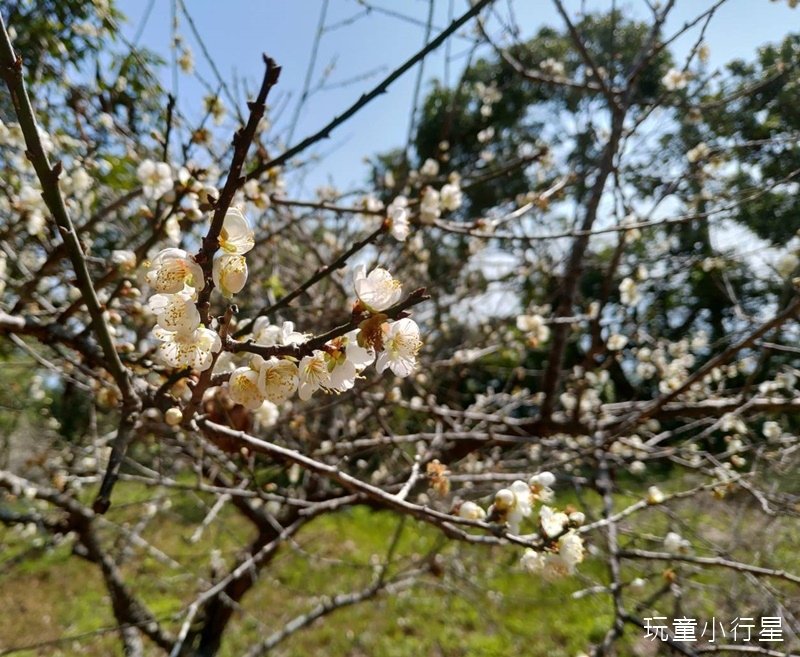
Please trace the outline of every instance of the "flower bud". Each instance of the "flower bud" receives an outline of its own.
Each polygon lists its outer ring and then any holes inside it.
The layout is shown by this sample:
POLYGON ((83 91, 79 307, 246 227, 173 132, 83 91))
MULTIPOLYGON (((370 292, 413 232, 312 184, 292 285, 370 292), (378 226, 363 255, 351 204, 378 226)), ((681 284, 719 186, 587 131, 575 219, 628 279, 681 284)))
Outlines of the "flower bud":
POLYGON ((165 422, 170 426, 176 426, 180 424, 183 419, 183 415, 181 410, 176 407, 172 407, 165 412, 165 422))

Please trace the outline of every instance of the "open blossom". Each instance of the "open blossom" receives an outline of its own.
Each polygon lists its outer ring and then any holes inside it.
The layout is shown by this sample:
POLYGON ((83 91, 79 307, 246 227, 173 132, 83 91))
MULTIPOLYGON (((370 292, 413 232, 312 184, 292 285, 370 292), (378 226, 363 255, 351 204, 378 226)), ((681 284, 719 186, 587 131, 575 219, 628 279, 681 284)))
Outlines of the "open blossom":
POLYGON ((363 305, 372 312, 379 312, 391 307, 400 300, 402 293, 401 284, 386 270, 382 268, 375 268, 367 276, 366 266, 362 264, 356 269, 354 282, 356 295, 363 305))
POLYGON ((385 324, 383 340, 384 350, 378 356, 376 363, 376 368, 380 374, 388 367, 396 376, 405 377, 412 373, 416 367, 416 357, 422 345, 419 336, 419 327, 413 320, 405 318, 389 324, 385 324))
POLYGON ((674 553, 685 553, 689 551, 691 547, 690 541, 684 538, 679 534, 675 532, 668 532, 663 541, 664 548, 667 552, 674 553))
POLYGON ((554 538, 562 533, 569 523, 569 518, 564 512, 557 512, 544 504, 539 511, 539 516, 540 524, 545 535, 549 538, 554 538))
POLYGON ((516 325, 518 329, 529 334, 531 343, 535 346, 545 342, 549 339, 551 332, 544 317, 538 314, 531 315, 521 315, 516 318, 516 325))
POLYGON ((397 196, 387 208, 387 217, 389 221, 391 235, 399 241, 405 241, 409 233, 409 218, 407 206, 408 202, 405 196, 397 196))
POLYGON ((512 533, 519 533, 520 526, 522 519, 529 517, 532 511, 532 497, 529 485, 520 480, 516 480, 507 488, 501 489, 496 493, 494 503, 491 509, 491 513, 497 520, 505 522, 512 533))
POLYGON ((440 192, 429 186, 424 189, 420 202, 420 222, 427 225, 433 224, 441 215, 440 200, 440 192))
POLYGON ((610 351, 617 351, 622 350, 626 346, 628 342, 628 338, 626 336, 619 334, 613 334, 609 336, 607 342, 607 346, 610 351))
POLYGON ((423 164, 420 168, 420 174, 427 177, 434 177, 438 175, 440 167, 438 161, 432 158, 427 158, 423 164))
POLYGON ((251 362, 251 366, 257 369, 259 374, 258 387, 266 398, 276 404, 282 403, 289 399, 298 387, 298 367, 290 361, 276 358, 274 356, 267 360, 255 356, 251 362))
POLYGON ((157 292, 173 294, 180 292, 184 289, 184 285, 188 285, 198 290, 202 290, 205 285, 202 269, 187 252, 181 249, 171 247, 163 250, 156 255, 146 276, 147 281, 157 292))
POLYGON ((632 278, 626 276, 619 285, 620 297, 622 304, 629 306, 637 305, 641 297, 636 284, 632 278))
POLYGON ((662 83, 667 90, 672 91, 682 90, 688 85, 688 75, 684 72, 678 70, 672 67, 662 78, 662 83))
POLYGON ((142 162, 137 169, 137 177, 142 185, 143 193, 146 198, 154 200, 161 198, 164 194, 172 189, 173 185, 172 173, 169 165, 164 162, 158 162, 148 159, 142 162))
POLYGON ((277 423, 279 416, 279 411, 276 405, 272 402, 265 399, 260 407, 255 409, 254 416, 259 428, 263 429, 271 427, 277 423))
POLYGON ((194 331, 186 333, 169 331, 159 328, 154 329, 154 336, 163 342, 159 348, 159 355, 166 364, 172 367, 188 367, 201 371, 208 369, 213 361, 213 354, 219 351, 221 347, 221 341, 219 336, 215 331, 202 327, 198 327, 194 331))
POLYGON ((554 580, 569 575, 574 574, 576 566, 583 561, 585 552, 583 542, 579 535, 572 530, 561 536, 558 542, 558 552, 541 553, 528 548, 521 559, 520 563, 523 568, 529 572, 540 574, 547 580, 554 580))
POLYGON ((440 195, 440 202, 443 209, 450 211, 455 211, 462 205, 463 199, 463 194, 457 181, 455 182, 446 184, 441 188, 440 195))
POLYGON ((767 421, 763 424, 762 431, 763 435, 771 442, 776 442, 782 435, 782 431, 780 426, 777 422, 773 421, 767 421))
POLYGON ((329 388, 342 392, 352 388, 358 375, 375 360, 374 350, 361 347, 358 342, 358 330, 354 330, 332 341, 331 345, 334 349, 330 357, 330 363, 334 364, 330 372, 329 388))
POLYGON ((219 288, 224 296, 229 298, 242 290, 247 280, 248 270, 244 256, 236 254, 226 254, 218 255, 214 260, 212 273, 215 286, 219 288))
POLYGON ((315 391, 320 388, 328 388, 330 385, 330 375, 327 362, 326 353, 322 351, 314 351, 312 355, 303 357, 300 362, 298 367, 299 371, 299 383, 298 394, 301 400, 308 400, 315 391))
POLYGON ((252 332, 253 340, 260 345, 269 347, 274 346, 283 346, 295 344, 301 344, 308 340, 308 336, 294 330, 294 323, 289 321, 283 322, 280 326, 270 323, 266 317, 258 317, 254 323, 252 332))
POLYGON ((230 254, 243 255, 251 250, 254 246, 254 233, 244 215, 236 208, 233 207, 228 209, 224 219, 218 240, 221 249, 230 254))
POLYGON ((691 163, 695 163, 708 157, 710 153, 710 149, 705 142, 701 142, 686 153, 687 160, 691 163))
POLYGON ((231 400, 235 403, 240 404, 249 410, 255 410, 260 408, 265 401, 265 397, 258 385, 259 373, 249 367, 242 367, 235 370, 231 375, 228 384, 228 390, 231 400))
POLYGON ((200 315, 196 307, 194 290, 187 286, 182 291, 174 294, 156 294, 149 299, 148 306, 155 315, 158 326, 168 331, 186 334, 192 333, 200 323, 200 315))

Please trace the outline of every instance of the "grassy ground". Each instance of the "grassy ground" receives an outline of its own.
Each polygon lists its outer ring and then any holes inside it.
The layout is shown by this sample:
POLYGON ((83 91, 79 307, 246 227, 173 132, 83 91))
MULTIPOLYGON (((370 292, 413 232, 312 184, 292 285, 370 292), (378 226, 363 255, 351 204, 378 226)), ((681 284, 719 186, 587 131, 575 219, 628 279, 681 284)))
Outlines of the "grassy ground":
MULTIPOLYGON (((572 593, 607 580, 606 565, 590 556, 577 576, 550 584, 518 569, 519 551, 456 545, 445 549, 442 576, 427 575, 416 587, 392 597, 381 597, 344 609, 302 631, 283 644, 276 654, 294 657, 309 655, 407 657, 505 657, 510 655, 572 657, 603 637, 612 616, 608 596, 590 594, 573 600, 572 593)), ((399 521, 395 515, 358 508, 322 519, 301 533, 296 544, 283 550, 247 597, 227 634, 222 656, 241 655, 245 647, 271 633, 292 617, 313 607, 321 596, 361 589, 370 581, 375 565, 385 554, 399 521)), ((23 541, 6 532, 0 566, 0 647, 25 646, 68 636, 77 639, 13 654, 108 656, 122 654, 114 632, 92 634, 114 625, 97 568, 71 555, 71 543, 26 554, 23 541)), ((170 515, 150 524, 144 537, 185 566, 174 570, 137 551, 123 566, 125 576, 159 618, 171 618, 198 593, 196 576, 207 577, 208 553, 214 548, 229 562, 251 537, 249 528, 232 513, 223 513, 196 544, 188 541, 204 514, 204 500, 191 492, 174 495, 170 515)), ((715 503, 708 497, 706 508, 673 506, 670 511, 649 508, 637 522, 637 532, 659 537, 668 529, 700 532, 701 540, 723 539, 737 521, 753 523, 745 537, 761 531, 785 532, 777 553, 755 555, 767 565, 796 563, 797 528, 768 527, 732 500, 715 503), (682 527, 676 512, 692 524, 682 527)), ((659 563, 631 567, 625 572, 628 579, 642 574, 649 579, 641 598, 665 587, 674 576, 683 596, 692 595, 694 615, 744 614, 759 602, 753 591, 719 570, 696 575, 692 569, 659 563)), ((114 523, 133 523, 141 515, 142 504, 153 492, 123 484, 109 516, 114 523)), ((408 556, 426 554, 441 537, 428 527, 407 520, 397 554, 408 556)), ((629 629, 620 654, 658 654, 636 629, 629 629)), ((671 616, 682 608, 681 596, 662 599, 660 612, 671 616)), ((731 548, 731 558, 755 557, 751 539, 731 548)), ((798 602, 798 590, 771 582, 774 589, 785 588, 786 599, 798 602)), ((167 625, 174 631, 180 623, 171 619, 167 625)))

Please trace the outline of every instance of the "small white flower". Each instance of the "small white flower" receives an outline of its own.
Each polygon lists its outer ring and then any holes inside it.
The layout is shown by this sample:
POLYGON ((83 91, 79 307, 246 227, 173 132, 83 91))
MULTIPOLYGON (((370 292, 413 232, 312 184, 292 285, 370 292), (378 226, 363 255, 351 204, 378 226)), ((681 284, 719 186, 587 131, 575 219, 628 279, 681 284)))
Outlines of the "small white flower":
POLYGON ((607 341, 607 346, 610 351, 617 351, 622 350, 626 346, 628 342, 628 338, 620 334, 612 334, 607 341))
POLYGON ((111 262, 123 272, 130 273, 135 270, 137 262, 136 255, 133 251, 127 250, 114 250, 111 254, 111 262))
POLYGON ((375 268, 367 276, 366 266, 362 264, 355 270, 355 291, 358 298, 365 307, 372 312, 378 312, 388 309, 399 301, 402 295, 402 288, 400 283, 386 270, 382 268, 375 268))
POLYGON ((362 347, 358 344, 358 330, 354 330, 345 335, 332 341, 331 345, 336 350, 331 358, 334 367, 330 371, 330 382, 329 387, 334 390, 342 392, 352 388, 358 375, 375 360, 375 354, 373 350, 362 347))
POLYGON ((710 149, 705 142, 701 142, 686 153, 687 160, 691 163, 695 163, 708 157, 710 153, 710 149))
POLYGON ((420 174, 427 177, 434 177, 438 175, 440 167, 438 161, 428 157, 420 168, 420 174))
POLYGON ((173 185, 172 173, 169 165, 164 162, 158 162, 148 159, 141 162, 137 170, 137 177, 142 185, 143 193, 146 198, 154 200, 161 198, 164 194, 172 189, 173 185))
POLYGON ((797 268, 800 263, 800 259, 795 253, 785 253, 778 260, 775 267, 777 272, 782 278, 786 278, 792 274, 797 268))
POLYGON ((538 486, 551 488, 555 484, 556 478, 551 472, 547 471, 543 471, 534 475, 530 478, 529 483, 532 486, 538 486))
POLYGON ((477 504, 471 501, 466 501, 461 504, 457 514, 463 519, 479 521, 484 519, 486 515, 485 510, 477 504))
POLYGON ((221 249, 230 254, 243 255, 251 250, 254 246, 254 233, 244 215, 236 207, 230 207, 225 216, 218 240, 221 249))
POLYGON ((155 315, 158 326, 166 330, 187 335, 193 332, 200 325, 201 318, 195 304, 194 289, 187 286, 180 292, 173 294, 156 294, 149 299, 148 306, 155 315))
POLYGON ((298 394, 301 400, 307 401, 317 389, 330 387, 330 374, 328 368, 326 353, 322 351, 314 351, 312 355, 303 357, 299 364, 299 383, 298 394))
POLYGON ((656 486, 650 486, 648 489, 646 499, 647 503, 651 505, 661 504, 665 499, 663 492, 656 486))
POLYGON ((663 544, 666 551, 675 554, 675 553, 688 552, 691 545, 689 541, 676 532, 670 532, 665 536, 663 544))
POLYGON ((554 538, 563 532, 569 522, 568 516, 562 512, 557 512, 544 504, 539 511, 539 520, 543 531, 548 538, 554 538))
POLYGON ((619 285, 620 299, 623 305, 632 306, 637 304, 641 298, 639 291, 635 282, 632 278, 626 276, 619 285))
POLYGON ((424 189, 420 202, 420 223, 428 225, 432 224, 441 216, 440 201, 440 195, 438 191, 429 186, 424 189))
POLYGON ((455 211, 462 205, 463 199, 463 194, 458 183, 459 182, 445 184, 441 189, 440 198, 441 207, 446 210, 451 211, 455 211))
POLYGON ((260 408, 265 401, 265 397, 258 385, 259 373, 248 367, 242 367, 237 369, 232 373, 228 383, 228 390, 231 400, 235 403, 240 404, 249 410, 255 410, 260 408))
POLYGON ((405 318, 398 321, 384 325, 384 335, 383 340, 384 350, 378 356, 376 363, 376 368, 379 373, 383 372, 388 366, 396 376, 405 377, 412 373, 416 367, 416 357, 422 345, 419 336, 419 327, 413 320, 405 318))
POLYGON ((296 391, 298 384, 298 367, 290 361, 272 357, 266 361, 258 357, 251 360, 251 367, 255 367, 259 373, 258 386, 264 396, 275 404, 280 404, 286 401, 296 391))
POLYGON ((408 236, 410 228, 409 223, 409 215, 407 207, 407 199, 403 196, 397 196, 387 208, 387 215, 390 225, 390 231, 392 236, 399 241, 405 241, 408 236))
POLYGON ((254 323, 252 332, 253 340, 260 345, 265 346, 281 346, 304 343, 308 339, 307 335, 295 331, 293 322, 284 322, 279 326, 270 324, 268 319, 264 317, 259 317, 254 323))
POLYGON ((559 555, 564 561, 570 574, 574 572, 575 566, 583 561, 584 557, 584 546, 581 537, 573 531, 569 531, 559 539, 559 555))
POLYGON ((179 333, 157 328, 153 331, 155 337, 162 341, 158 354, 166 364, 174 368, 187 367, 201 371, 208 369, 212 365, 213 355, 221 349, 221 341, 219 335, 214 331, 203 327, 199 327, 190 333, 179 333))
POLYGON ((186 251, 176 248, 167 248, 158 253, 152 262, 151 267, 146 276, 147 282, 159 292, 172 294, 183 291, 185 283, 201 291, 205 285, 202 269, 186 251))
POLYGON ((768 421, 763 424, 762 431, 763 435, 771 442, 775 442, 781 437, 782 433, 781 427, 777 422, 773 421, 768 421))
POLYGON ((262 429, 271 427, 275 425, 279 417, 279 411, 276 405, 272 402, 268 400, 264 400, 261 406, 255 410, 254 415, 260 429, 262 429))
POLYGON ((688 75, 685 73, 674 68, 671 68, 662 78, 662 83, 667 90, 672 91, 682 90, 688 85, 688 75))
POLYGON ((537 345, 545 342, 549 339, 551 332, 544 317, 538 314, 531 315, 521 315, 516 318, 516 325, 519 330, 528 333, 533 343, 537 345))
POLYGON ((229 253, 225 253, 215 257, 212 270, 213 280, 216 287, 220 289, 223 295, 228 298, 241 291, 246 283, 248 274, 248 270, 245 258, 241 255, 229 253))

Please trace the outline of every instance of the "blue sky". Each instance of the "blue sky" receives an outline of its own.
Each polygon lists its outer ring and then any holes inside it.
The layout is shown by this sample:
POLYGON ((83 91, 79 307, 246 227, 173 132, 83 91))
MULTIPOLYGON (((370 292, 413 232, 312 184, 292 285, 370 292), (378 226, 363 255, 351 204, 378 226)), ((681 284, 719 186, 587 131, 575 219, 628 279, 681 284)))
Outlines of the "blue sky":
MULTIPOLYGON (((282 108, 274 129, 288 131, 303 85, 324 0, 185 0, 196 26, 223 77, 232 85, 253 89, 262 75, 261 52, 266 52, 283 66, 280 83, 272 98, 273 107, 282 108)), ((329 0, 326 21, 328 27, 320 43, 313 80, 318 83, 324 70, 333 67, 326 81, 329 88, 315 92, 305 105, 295 128, 293 143, 319 128, 422 46, 430 0, 369 0, 374 9, 370 15, 348 22, 365 10, 358 0, 329 0), (381 9, 402 13, 409 21, 384 13, 381 9)), ((315 151, 321 158, 309 168, 308 183, 312 188, 331 180, 342 187, 365 182, 364 157, 405 144, 417 73, 416 69, 406 74, 384 95, 343 126, 315 151)), ((792 29, 800 29, 800 10, 789 10, 785 0, 728 0, 712 21, 706 35, 713 66, 735 57, 750 57, 758 45, 779 39, 792 29)), ((141 34, 140 42, 170 60, 172 0, 153 0, 153 8, 141 34)), ((545 25, 562 26, 551 0, 502 0, 496 4, 500 9, 512 5, 525 37, 545 25)), ((424 78, 454 79, 463 67, 470 42, 468 38, 455 38, 447 51, 444 46, 425 61, 424 78)), ((189 119, 201 116, 204 87, 194 78, 182 74, 178 81, 179 107, 189 119)), ((459 16, 467 7, 467 0, 433 0, 433 34, 448 23, 449 11, 459 16)), ((678 0, 667 33, 712 4, 709 0, 678 0)), ((124 30, 129 38, 141 27, 147 0, 119 0, 120 9, 130 18, 124 30)), ((197 71, 208 80, 214 79, 186 20, 179 14, 181 34, 194 52, 197 71)), ((610 8, 611 0, 564 0, 569 11, 610 8)), ((640 16, 645 9, 643 0, 619 1, 616 6, 640 16)), ((167 90, 173 87, 172 67, 166 66, 160 74, 167 90)), ((679 53, 695 40, 688 37, 675 45, 679 53)))

